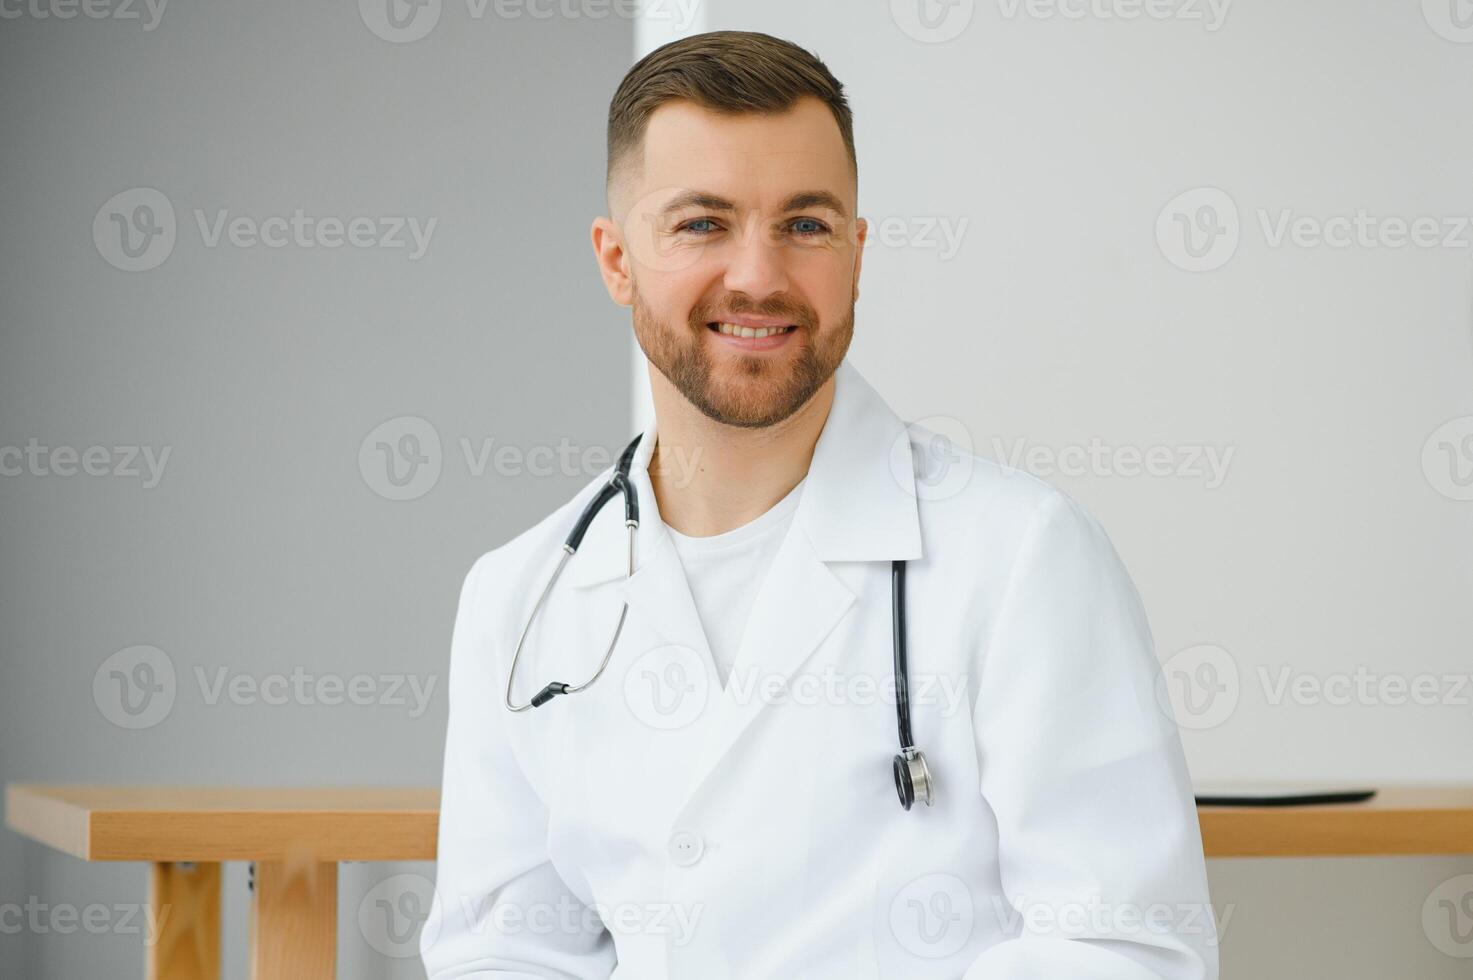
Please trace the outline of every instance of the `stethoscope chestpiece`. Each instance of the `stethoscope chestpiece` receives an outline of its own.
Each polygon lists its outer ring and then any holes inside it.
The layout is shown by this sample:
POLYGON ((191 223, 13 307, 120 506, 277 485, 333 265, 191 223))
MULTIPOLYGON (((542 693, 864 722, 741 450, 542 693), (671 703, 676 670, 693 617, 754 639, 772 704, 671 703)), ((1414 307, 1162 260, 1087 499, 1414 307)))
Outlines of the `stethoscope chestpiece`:
POLYGON ((932 778, 923 754, 913 747, 905 747, 901 753, 894 756, 892 766, 898 797, 903 808, 908 811, 918 799, 928 806, 932 806, 934 799, 932 778))

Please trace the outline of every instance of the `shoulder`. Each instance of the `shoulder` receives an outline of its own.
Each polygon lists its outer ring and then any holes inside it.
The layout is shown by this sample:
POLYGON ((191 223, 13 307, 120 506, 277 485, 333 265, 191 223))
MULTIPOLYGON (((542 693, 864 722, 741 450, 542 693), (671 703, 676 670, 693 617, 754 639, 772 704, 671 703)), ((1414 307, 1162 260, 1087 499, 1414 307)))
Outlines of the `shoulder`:
POLYGON ((530 606, 532 590, 542 588, 544 578, 530 571, 556 561, 578 515, 613 472, 610 466, 593 478, 541 520, 518 533, 504 543, 481 554, 472 564, 463 578, 460 601, 462 611, 473 609, 485 617, 498 612, 530 606))
POLYGON ((922 522, 953 536, 959 533, 975 544, 985 540, 995 551, 1018 552, 1048 536, 1073 536, 1097 544, 1109 542, 1101 524, 1086 506, 1054 483, 998 460, 977 453, 924 426, 911 425, 910 434, 919 512, 922 522))
POLYGON ((1054 483, 993 458, 977 454, 922 427, 912 426, 911 442, 924 555, 950 575, 961 575, 988 608, 1006 604, 1020 590, 1053 594, 1061 601, 1074 589, 1099 597, 1103 591, 1136 602, 1135 589, 1116 547, 1100 521, 1088 507, 1054 483))

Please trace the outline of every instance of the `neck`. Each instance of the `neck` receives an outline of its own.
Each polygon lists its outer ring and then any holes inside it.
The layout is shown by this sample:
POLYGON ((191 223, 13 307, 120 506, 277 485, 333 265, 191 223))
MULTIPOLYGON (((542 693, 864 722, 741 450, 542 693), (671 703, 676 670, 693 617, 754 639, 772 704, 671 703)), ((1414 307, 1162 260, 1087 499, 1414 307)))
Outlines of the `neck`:
POLYGON ((651 364, 649 370, 656 417, 657 441, 650 458, 649 475, 662 521, 677 532, 694 537, 712 536, 740 527, 766 512, 793 489, 807 474, 817 441, 830 411, 835 383, 832 377, 791 417, 766 428, 743 428, 714 422, 698 410, 651 364))

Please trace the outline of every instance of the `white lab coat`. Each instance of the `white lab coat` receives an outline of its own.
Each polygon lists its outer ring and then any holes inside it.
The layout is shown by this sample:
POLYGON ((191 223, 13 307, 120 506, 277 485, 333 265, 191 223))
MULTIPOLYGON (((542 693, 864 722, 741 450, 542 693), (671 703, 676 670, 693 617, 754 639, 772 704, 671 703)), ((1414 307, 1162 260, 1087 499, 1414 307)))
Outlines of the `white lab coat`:
POLYGON ((611 468, 535 527, 479 558, 465 578, 453 635, 435 897, 419 943, 431 979, 552 977, 697 980, 940 978, 983 980, 1215 980, 1219 962, 1196 812, 1177 728, 1156 694, 1158 666, 1142 602, 1103 529, 1078 503, 1043 481, 970 454, 935 455, 930 433, 906 426, 846 360, 795 517, 755 601, 728 688, 720 684, 676 553, 658 516, 647 468, 656 431, 646 430, 631 468, 642 509, 636 572, 626 581, 628 536, 619 497, 606 505, 548 599, 518 667, 515 700, 523 702, 550 680, 580 683, 598 666, 626 596, 629 616, 608 669, 591 688, 516 715, 503 706, 507 670, 518 636, 576 518, 611 468), (892 677, 891 559, 908 558, 906 610, 914 735, 937 784, 936 806, 901 809, 890 773, 898 743, 892 677), (929 468, 911 477, 909 439, 921 446, 929 468))

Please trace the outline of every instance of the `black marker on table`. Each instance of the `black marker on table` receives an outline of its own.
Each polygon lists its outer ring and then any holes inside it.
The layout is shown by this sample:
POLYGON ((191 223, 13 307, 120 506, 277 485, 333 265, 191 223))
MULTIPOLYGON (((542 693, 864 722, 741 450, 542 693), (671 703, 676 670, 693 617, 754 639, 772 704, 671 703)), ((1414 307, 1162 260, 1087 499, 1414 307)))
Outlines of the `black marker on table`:
POLYGON ((1226 788, 1196 794, 1195 799, 1198 806, 1291 806, 1356 803, 1371 799, 1377 791, 1369 788, 1347 789, 1328 788, 1312 789, 1300 789, 1285 787, 1252 787, 1226 788))

